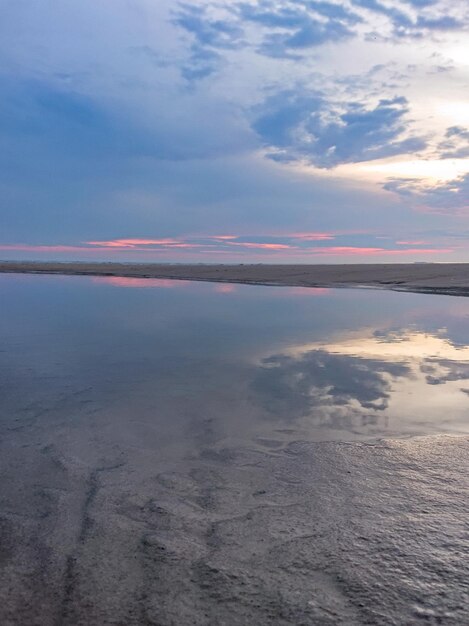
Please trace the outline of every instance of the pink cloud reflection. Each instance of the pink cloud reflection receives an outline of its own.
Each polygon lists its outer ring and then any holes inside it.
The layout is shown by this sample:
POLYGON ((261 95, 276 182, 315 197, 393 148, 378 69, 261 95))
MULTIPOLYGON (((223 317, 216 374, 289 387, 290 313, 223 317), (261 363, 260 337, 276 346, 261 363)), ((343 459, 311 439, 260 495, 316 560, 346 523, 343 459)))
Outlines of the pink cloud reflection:
POLYGON ((214 291, 218 293, 224 294, 228 294, 233 293, 237 291, 237 286, 233 284, 227 283, 219 283, 221 284, 216 284, 214 287, 214 291))
POLYGON ((92 282, 100 284, 108 284, 116 287, 131 288, 174 288, 186 286, 188 281, 173 280, 165 279, 143 278, 112 276, 97 276, 92 278, 92 282))
POLYGON ((330 288, 314 287, 290 287, 286 289, 288 295, 295 296, 308 296, 306 297, 317 296, 317 297, 329 295, 333 292, 330 288))

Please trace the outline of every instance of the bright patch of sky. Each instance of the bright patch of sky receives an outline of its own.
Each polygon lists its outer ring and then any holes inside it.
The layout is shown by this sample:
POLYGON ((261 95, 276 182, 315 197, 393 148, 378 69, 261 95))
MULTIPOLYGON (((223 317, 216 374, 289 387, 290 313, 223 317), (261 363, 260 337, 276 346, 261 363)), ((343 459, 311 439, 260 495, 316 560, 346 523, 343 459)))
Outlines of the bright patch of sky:
POLYGON ((225 1, 83 0, 3 0, 0 27, 0 256, 4 258, 74 258, 214 262, 311 262, 420 260, 469 261, 469 6, 465 0, 268 0, 225 1), (327 233, 327 238, 299 238, 291 233, 327 233))

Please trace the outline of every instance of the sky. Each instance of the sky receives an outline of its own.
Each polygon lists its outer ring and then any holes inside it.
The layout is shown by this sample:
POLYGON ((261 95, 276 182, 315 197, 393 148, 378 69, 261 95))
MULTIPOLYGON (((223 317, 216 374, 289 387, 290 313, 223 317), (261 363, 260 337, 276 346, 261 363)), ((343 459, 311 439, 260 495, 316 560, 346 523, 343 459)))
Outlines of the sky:
POLYGON ((469 4, 464 0, 201 0, 0 0, 0 259, 85 260, 227 263, 297 263, 469 261, 469 4))

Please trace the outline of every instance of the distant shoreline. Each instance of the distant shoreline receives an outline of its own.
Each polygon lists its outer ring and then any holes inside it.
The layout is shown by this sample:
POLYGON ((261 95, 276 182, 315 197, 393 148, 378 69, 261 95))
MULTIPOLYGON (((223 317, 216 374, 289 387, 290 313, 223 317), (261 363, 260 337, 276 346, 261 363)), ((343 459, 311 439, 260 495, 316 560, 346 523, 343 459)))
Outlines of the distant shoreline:
POLYGON ((275 286, 288 286, 312 288, 337 287, 363 287, 446 295, 469 296, 469 263, 350 264, 342 265, 232 264, 174 264, 95 262, 52 262, 0 261, 0 273, 20 273, 74 275, 164 279, 217 282, 275 286))

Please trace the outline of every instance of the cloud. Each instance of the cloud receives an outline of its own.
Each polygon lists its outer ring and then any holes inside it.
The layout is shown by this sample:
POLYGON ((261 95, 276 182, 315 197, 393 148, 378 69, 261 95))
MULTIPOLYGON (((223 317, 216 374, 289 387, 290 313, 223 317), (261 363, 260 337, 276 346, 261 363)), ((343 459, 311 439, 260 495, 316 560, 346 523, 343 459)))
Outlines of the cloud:
POLYGON ((235 6, 235 10, 240 20, 247 22, 252 22, 268 28, 299 29, 304 25, 306 14, 300 2, 295 6, 288 4, 282 6, 278 5, 273 2, 265 2, 261 4, 240 3, 235 6))
POLYGON ((293 240, 306 241, 326 241, 333 240, 336 236, 332 233, 314 232, 301 232, 297 233, 288 233, 285 235, 293 240))
POLYGON ((259 49, 262 54, 276 58, 298 58, 298 52, 302 52, 305 49, 331 42, 335 42, 343 40, 352 36, 353 34, 348 28, 339 22, 324 23, 318 20, 309 20, 303 27, 292 34, 271 34, 266 37, 259 49))
POLYGON ((427 358, 422 364, 420 368, 422 373, 426 374, 426 384, 437 385, 445 384, 446 382, 450 382, 462 380, 469 380, 469 364, 466 362, 460 362, 448 359, 434 358, 427 358))
MULTIPOLYGON (((0 244, 0 250, 7 252, 48 253, 59 255, 70 254, 83 257, 114 258, 122 254, 127 254, 126 258, 143 259, 157 260, 161 257, 166 258, 169 253, 190 253, 214 260, 220 255, 234 259, 247 253, 258 254, 262 258, 282 255, 287 259, 297 260, 300 258, 304 260, 320 258, 357 258, 366 259, 372 257, 418 257, 452 252, 454 248, 430 247, 428 243, 421 241, 388 241, 388 247, 377 246, 351 245, 349 233, 330 235, 320 233, 292 234, 286 233, 273 235, 264 234, 231 236, 219 235, 197 235, 174 237, 147 238, 139 237, 104 240, 91 240, 71 245, 54 243, 53 245, 16 243, 12 244, 0 244), (340 240, 340 244, 334 241, 334 245, 329 244, 332 239, 340 240)), ((374 237, 368 235, 369 239, 379 240, 380 236, 374 237)), ((355 234, 355 238, 367 236, 355 234)))
POLYGON ((192 37, 193 41, 190 47, 190 54, 188 62, 182 66, 181 70, 183 77, 190 81, 202 79, 216 72, 224 60, 217 50, 229 50, 238 48, 241 44, 241 38, 243 34, 243 30, 240 24, 233 20, 211 18, 208 13, 207 7, 203 7, 184 3, 180 3, 178 9, 174 11, 172 20, 174 24, 182 29, 192 37))
POLYGON ((404 245, 417 246, 421 246, 428 245, 428 242, 423 240, 399 240, 395 242, 398 245, 404 245))
POLYGON ((249 133, 247 125, 243 134, 237 112, 229 106, 217 107, 213 101, 209 106, 198 98, 178 93, 177 104, 170 107, 171 93, 163 94, 156 103, 154 111, 155 118, 149 120, 141 112, 81 93, 77 90, 57 85, 52 81, 3 79, 0 83, 0 130, 5 140, 10 140, 13 154, 27 143, 29 152, 33 146, 42 156, 56 154, 62 160, 77 157, 92 159, 93 163, 101 159, 112 160, 133 157, 145 157, 168 160, 181 160, 211 157, 217 153, 226 155, 230 151, 226 143, 229 135, 241 150, 249 145, 249 133), (218 133, 216 128, 218 123, 225 129, 225 133, 218 133), (193 123, 193 114, 198 115, 198 124, 193 123))
MULTIPOLYGON (((163 258, 198 258, 208 259, 210 241, 187 240, 192 233, 246 234, 230 241, 239 245, 217 247, 221 259, 299 258, 304 261, 361 256, 373 249, 379 258, 402 252, 386 252, 393 244, 349 233, 366 229, 389 233, 401 240, 428 239, 427 250, 438 248, 425 232, 440 226, 439 213, 451 214, 448 203, 463 200, 463 181, 439 190, 439 197, 407 187, 397 180, 400 194, 383 193, 373 180, 355 175, 361 168, 334 166, 422 148, 425 140, 412 134, 409 108, 413 116, 447 97, 464 106, 460 82, 438 74, 428 79, 428 69, 449 59, 460 72, 458 35, 451 30, 455 23, 440 21, 442 14, 462 21, 465 3, 454 2, 444 13, 442 3, 383 0, 383 6, 396 9, 441 39, 440 56, 431 59, 432 41, 421 46, 400 38, 398 48, 392 38, 392 18, 349 1, 290 0, 190 1, 180 4, 170 0, 118 0, 102 3, 65 0, 58 12, 55 0, 8 2, 0 26, 0 146, 1 239, 4 244, 47 247, 24 249, 24 254, 52 255, 58 244, 61 254, 81 253, 80 241, 174 240, 173 248, 159 246, 163 258), (382 45, 368 44, 363 37, 376 26, 387 39, 382 45), (268 236, 283 233, 311 233, 310 238, 268 236), (425 217, 408 209, 422 205, 428 199, 425 217), (330 169, 317 173, 302 163, 330 169), (286 57, 301 58, 301 63, 292 63, 286 57)), ((448 155, 465 155, 466 139, 462 127, 447 133, 437 150, 448 155)), ((157 246, 123 247, 123 243, 103 249, 102 254, 152 258, 157 246)), ((435 109, 435 125, 449 125, 435 109)), ((451 125, 464 123, 463 113, 451 125)), ((425 115, 414 123, 426 125, 425 115)))
POLYGON ((388 191, 395 193, 400 196, 406 198, 411 197, 418 188, 422 181, 418 178, 403 178, 393 177, 395 178, 390 178, 383 184, 383 188, 388 191))
MULTIPOLYGON (((466 20, 448 14, 448 5, 441 5, 435 13, 434 6, 438 4, 438 0, 404 0, 405 11, 393 4, 384 4, 378 0, 352 0, 352 5, 383 16, 388 18, 392 27, 390 37, 395 39, 416 38, 422 38, 434 32, 444 32, 464 29, 466 25, 466 20), (429 14, 422 13, 428 9, 431 10, 429 14), (407 10, 408 8, 414 9, 410 14, 407 10)), ((375 38, 385 39, 382 34, 374 33, 375 38)))
POLYGON ((181 68, 182 75, 187 81, 191 81, 203 79, 217 71, 223 62, 222 56, 216 52, 203 46, 198 43, 191 44, 190 53, 191 51, 189 63, 184 64, 181 68))
POLYGON ((256 106, 253 127, 259 135, 266 147, 276 149, 268 155, 273 159, 282 162, 303 160, 323 168, 330 168, 342 163, 359 162, 413 152, 425 148, 426 142, 422 137, 404 136, 408 128, 408 124, 404 119, 408 111, 408 101, 402 97, 380 100, 374 108, 367 108, 360 103, 351 102, 341 106, 329 104, 322 94, 308 92, 304 90, 298 89, 294 91, 284 91, 270 96, 260 105, 256 106))
POLYGON ((150 247, 155 248, 197 248, 202 246, 198 244, 180 240, 181 239, 168 238, 154 239, 132 238, 130 239, 119 239, 107 241, 90 241, 86 242, 86 245, 99 248, 127 249, 136 250, 146 250, 150 247))
POLYGON ((446 31, 462 29, 465 25, 464 22, 454 17, 447 15, 442 15, 433 18, 429 17, 419 16, 415 24, 415 30, 427 30, 446 31))
POLYGON ((453 248, 448 247, 444 248, 439 247, 431 248, 406 248, 398 249, 375 247, 341 246, 330 246, 311 250, 311 254, 322 256, 331 256, 335 257, 346 256, 355 256, 364 258, 368 257, 391 256, 389 257, 402 256, 426 256, 436 254, 447 254, 453 252, 453 248))
POLYGON ((101 106, 91 98, 72 90, 68 91, 55 88, 35 80, 18 81, 3 79, 0 85, 0 131, 5 141, 9 139, 18 147, 25 142, 31 145, 47 140, 47 150, 68 148, 71 153, 78 156, 87 156, 108 151, 117 151, 123 138, 116 133, 117 126, 101 106))
POLYGON ((242 2, 226 4, 224 17, 211 17, 211 13, 220 11, 223 5, 214 3, 203 7, 184 3, 174 12, 173 23, 191 35, 194 40, 189 61, 183 69, 184 76, 189 79, 205 77, 217 70, 221 57, 215 58, 213 50, 233 50, 251 46, 244 36, 247 25, 255 25, 263 30, 257 50, 261 54, 275 58, 300 58, 305 50, 328 43, 340 42, 355 36, 354 26, 362 22, 362 18, 355 12, 341 4, 332 2, 309 0, 288 0, 281 5, 271 0, 254 3, 242 2), (204 63, 204 55, 210 55, 209 59, 204 63))
POLYGON ((327 21, 337 20, 343 23, 354 24, 362 22, 362 18, 356 13, 348 9, 342 4, 324 1, 306 0, 286 1, 281 5, 271 0, 264 0, 263 2, 251 4, 247 3, 239 3, 235 9, 242 20, 254 22, 269 28, 301 29, 313 16, 316 20, 320 15, 327 21))
POLYGON ((437 148, 437 153, 439 158, 464 158, 469 157, 469 129, 461 126, 450 126, 446 131, 444 140, 440 142, 437 148))
POLYGON ((469 173, 444 183, 431 185, 423 183, 419 180, 415 179, 393 179, 384 184, 384 188, 406 198, 407 202, 411 202, 413 207, 423 212, 447 215, 464 215, 469 213, 469 173))
POLYGON ((216 71, 219 65, 213 55, 205 65, 202 57, 210 50, 229 50, 252 47, 258 39, 257 52, 271 58, 297 60, 303 57, 306 51, 330 43, 340 43, 358 36, 363 36, 367 39, 392 39, 421 38, 432 33, 464 30, 465 20, 456 6, 455 15, 449 14, 447 6, 442 6, 435 0, 405 0, 401 3, 383 3, 378 0, 351 0, 351 6, 344 3, 313 0, 285 0, 281 3, 271 0, 249 2, 211 3, 202 6, 183 3, 174 13, 173 23, 191 35, 195 41, 192 45, 189 63, 183 69, 183 73, 188 79, 204 77, 216 71), (357 27, 367 23, 371 25, 376 14, 387 18, 390 28, 389 32, 364 33, 357 27), (246 35, 249 26, 257 27, 256 37, 251 41, 246 35), (191 71, 192 64, 197 69, 191 71))
POLYGON ((229 241, 226 245, 234 246, 238 246, 246 248, 252 248, 262 250, 267 250, 271 251, 280 250, 285 250, 292 249, 293 246, 286 244, 277 243, 243 242, 237 242, 229 241))
POLYGON ((255 4, 242 3, 238 5, 237 10, 241 22, 251 22, 263 27, 266 31, 258 50, 262 54, 275 58, 297 58, 303 54, 304 50, 328 43, 339 42, 355 36, 350 27, 362 21, 359 16, 342 5, 328 2, 318 2, 312 1, 287 2, 282 5, 272 1, 267 1, 255 4))
POLYGON ((416 8, 422 8, 430 6, 437 4, 438 0, 403 0, 403 2, 412 6, 416 8))
MULTIPOLYGON (((208 212, 209 195, 221 190, 221 183, 213 182, 213 168, 222 162, 203 167, 200 162, 218 157, 228 160, 237 154, 244 155, 257 144, 254 134, 232 105, 190 94, 179 92, 174 86, 165 90, 153 100, 147 92, 140 93, 143 105, 134 95, 131 102, 91 94, 82 84, 70 85, 55 81, 0 76, 0 188, 2 195, 2 238, 12 236, 14 241, 23 240, 22 228, 35 238, 54 238, 57 233, 69 231, 68 237, 110 237, 121 232, 129 234, 156 223, 163 224, 164 235, 174 235, 176 223, 189 220, 191 227, 202 210, 195 208, 205 203, 204 214, 208 212), (145 108, 149 97, 154 103, 149 114, 145 108), (197 180, 206 177, 205 183, 198 185, 197 180)), ((222 181, 218 171, 217 180, 222 181)))
POLYGON ((206 7, 202 7, 185 3, 181 3, 174 15, 173 22, 194 36, 198 43, 216 48, 229 49, 237 47, 240 37, 243 33, 242 29, 231 21, 219 19, 213 19, 208 16, 206 7))

